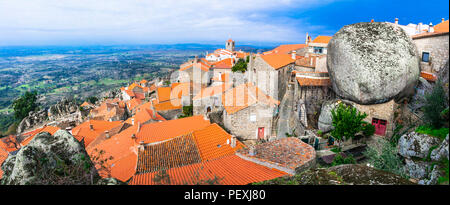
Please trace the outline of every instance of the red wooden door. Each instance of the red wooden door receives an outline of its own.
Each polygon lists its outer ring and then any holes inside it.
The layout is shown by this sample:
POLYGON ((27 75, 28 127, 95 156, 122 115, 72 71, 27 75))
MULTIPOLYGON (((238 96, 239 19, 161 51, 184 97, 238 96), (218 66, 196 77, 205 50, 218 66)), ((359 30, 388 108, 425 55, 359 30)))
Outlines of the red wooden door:
POLYGON ((259 129, 258 127, 258 139, 264 139, 264 127, 260 127, 259 129))
POLYGON ((387 121, 385 120, 384 120, 373 118, 372 122, 372 125, 376 126, 375 127, 375 134, 383 136, 385 135, 387 125, 387 121))

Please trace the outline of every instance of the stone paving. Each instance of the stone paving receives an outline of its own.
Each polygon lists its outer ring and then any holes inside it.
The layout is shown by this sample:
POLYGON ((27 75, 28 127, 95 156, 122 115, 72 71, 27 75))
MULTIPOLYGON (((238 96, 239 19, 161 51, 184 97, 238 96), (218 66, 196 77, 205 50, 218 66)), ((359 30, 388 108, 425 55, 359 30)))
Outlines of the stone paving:
POLYGON ((299 139, 294 137, 288 137, 269 142, 255 145, 254 148, 255 151, 253 156, 250 154, 251 148, 247 147, 238 151, 238 153, 246 157, 264 162, 268 162, 291 170, 296 170, 300 169, 304 166, 309 166, 315 162, 316 154, 314 148, 307 144, 303 142, 299 139))

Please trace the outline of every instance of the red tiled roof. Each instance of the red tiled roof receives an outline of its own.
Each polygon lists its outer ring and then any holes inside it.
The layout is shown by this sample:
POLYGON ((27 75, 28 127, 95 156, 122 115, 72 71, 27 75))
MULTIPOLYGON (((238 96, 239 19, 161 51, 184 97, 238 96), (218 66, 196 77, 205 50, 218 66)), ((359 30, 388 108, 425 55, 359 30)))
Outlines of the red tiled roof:
POLYGON ((99 157, 99 155, 101 159, 108 159, 112 156, 112 160, 108 160, 106 164, 107 170, 98 173, 103 177, 114 177, 122 181, 126 181, 132 177, 136 173, 137 157, 137 144, 134 139, 130 137, 137 132, 138 125, 134 125, 117 134, 106 140, 100 143, 95 146, 88 146, 86 150, 91 158, 99 157), (104 154, 100 156, 100 151, 104 152, 104 154), (108 176, 108 169, 110 173, 111 176, 108 176))
POLYGON ((222 103, 224 107, 228 114, 232 114, 255 104, 259 102, 272 106, 279 105, 280 102, 265 94, 257 87, 250 83, 246 83, 248 84, 243 84, 236 87, 227 91, 222 97, 222 103))
POLYGON ((92 104, 86 101, 84 102, 79 106, 83 107, 88 106, 92 106, 92 104))
MULTIPOLYGON (((20 143, 22 145, 20 146, 25 146, 38 134, 42 132, 47 132, 51 134, 52 135, 56 133, 61 128, 50 126, 44 126, 44 127, 37 129, 33 131, 26 133, 32 136, 25 139, 20 143)), ((23 135, 25 135, 24 133, 23 135)))
MULTIPOLYGON (((168 169, 166 173, 169 175, 170 183, 161 183, 165 184, 177 185, 188 184, 192 185, 201 183, 209 179, 219 178, 218 184, 227 185, 244 185, 256 182, 268 180, 280 177, 286 175, 286 173, 247 161, 235 155, 227 156, 219 159, 175 168, 168 169)), ((158 172, 154 172, 150 173, 147 173, 135 175, 131 180, 129 184, 132 185, 151 185, 158 184, 153 180, 158 172)))
POLYGON ((1 138, 0 139, 0 149, 3 149, 8 152, 12 152, 18 150, 16 149, 20 148, 20 142, 19 144, 17 140, 15 135, 9 135, 9 136, 1 138))
POLYGON ((84 139, 84 143, 86 147, 87 146, 99 136, 101 134, 105 132, 103 131, 109 130, 121 124, 121 122, 119 121, 115 121, 109 122, 111 121, 95 120, 88 120, 83 123, 72 129, 72 133, 75 138, 80 141, 84 139), (91 131, 90 127, 92 125, 93 129, 91 131))
POLYGON ((449 20, 447 20, 445 21, 440 23, 435 26, 434 27, 434 32, 438 33, 442 33, 449 32, 449 20))
POLYGON ((158 111, 166 111, 171 110, 182 109, 181 99, 173 99, 171 100, 155 104, 154 105, 155 110, 158 111))
POLYGON ((232 58, 229 58, 219 61, 213 63, 213 68, 222 69, 231 69, 233 66, 234 59, 232 58))
POLYGON ((311 42, 314 43, 321 43, 328 44, 329 42, 332 38, 332 36, 318 36, 311 42))
POLYGON ((172 99, 171 94, 171 87, 158 87, 157 89, 158 101, 161 102, 167 101, 171 99, 172 99))
POLYGON ((329 78, 316 78, 300 77, 296 77, 297 80, 301 87, 302 86, 330 86, 331 84, 331 82, 329 78))
POLYGON ((304 44, 284 44, 286 45, 281 45, 270 51, 263 53, 266 54, 287 54, 291 52, 292 51, 300 49, 306 47, 306 45, 304 44))
POLYGON ((130 111, 134 109, 138 106, 142 104, 142 101, 140 99, 134 98, 130 100, 126 103, 126 104, 128 108, 130 111))
POLYGON ((202 161, 206 161, 218 158, 235 154, 235 151, 245 146, 240 142, 236 139, 236 147, 232 149, 231 144, 232 136, 229 134, 218 125, 215 123, 201 129, 193 132, 197 146, 201 156, 202 161))
POLYGON ((0 148, 0 180, 2 177, 3 173, 3 169, 1 169, 1 166, 3 163, 7 158, 9 154, 8 152, 1 147, 0 148))
POLYGON ((428 72, 425 71, 421 71, 420 76, 425 79, 429 81, 435 82, 437 80, 437 76, 435 74, 428 72))
POLYGON ((266 55, 261 55, 261 58, 266 62, 273 68, 276 70, 290 64, 295 62, 294 58, 293 60, 290 54, 268 54, 266 55))
POLYGON ((139 132, 136 136, 138 142, 143 141, 147 144, 147 143, 158 142, 171 139, 178 136, 197 130, 204 128, 210 124, 210 122, 204 119, 203 116, 194 116, 178 119, 161 122, 142 125, 139 132))

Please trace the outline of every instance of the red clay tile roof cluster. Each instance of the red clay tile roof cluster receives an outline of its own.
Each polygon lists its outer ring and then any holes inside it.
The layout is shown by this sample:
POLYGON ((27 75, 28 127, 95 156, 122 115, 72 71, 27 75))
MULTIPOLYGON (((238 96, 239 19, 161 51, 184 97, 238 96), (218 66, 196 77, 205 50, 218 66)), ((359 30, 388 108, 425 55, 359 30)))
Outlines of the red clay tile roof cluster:
POLYGON ((273 54, 261 55, 261 58, 273 68, 276 70, 293 63, 296 61, 293 58, 292 60, 292 56, 288 54, 278 54, 277 53, 273 54))
POLYGON ((6 151, 7 152, 12 152, 18 150, 21 146, 19 142, 17 141, 16 136, 12 135, 7 136, 2 138, 0 138, 0 149, 2 149, 6 151))
POLYGON ((84 122, 76 127, 72 129, 72 134, 76 139, 80 141, 84 140, 85 147, 86 146, 87 146, 106 130, 109 130, 121 124, 121 122, 119 121, 115 121, 109 122, 111 121, 95 120, 89 120, 84 122))
POLYGON ((2 177, 3 173, 3 169, 1 169, 1 166, 3 163, 7 158, 9 154, 8 152, 1 147, 0 148, 0 180, 2 177))
POLYGON ((249 148, 240 149, 237 152, 247 157, 253 158, 262 161, 275 164, 290 169, 294 169, 303 165, 311 160, 315 158, 315 152, 314 148, 297 138, 292 137, 288 137, 277 140, 260 144, 255 145, 255 155, 253 156, 249 155, 249 148))
POLYGON ((148 143, 158 142, 171 139, 178 136, 185 134, 192 131, 204 128, 210 124, 209 120, 204 120, 203 116, 197 115, 199 116, 195 116, 178 119, 161 122, 142 125, 139 132, 136 136, 138 141, 142 141, 147 144, 148 143))
POLYGON ((212 63, 214 69, 231 69, 233 67, 234 63, 234 58, 226 58, 228 59, 223 59, 223 60, 212 63))
POLYGON ((92 106, 92 104, 86 101, 84 102, 80 105, 81 107, 92 106))
POLYGON ((437 76, 435 74, 428 72, 425 71, 421 71, 420 76, 425 79, 429 81, 435 82, 437 80, 437 76))
POLYGON ((198 61, 200 62, 188 62, 184 64, 181 65, 179 71, 184 71, 189 69, 193 67, 198 68, 199 68, 204 71, 209 71, 209 70, 211 66, 212 65, 210 65, 202 60, 198 61))
POLYGON ((109 99, 103 102, 102 102, 100 106, 96 108, 91 110, 90 113, 93 119, 98 120, 103 120, 107 121, 111 118, 119 117, 119 118, 124 115, 125 111, 125 105, 123 101, 121 101, 117 98, 115 99, 109 99))
POLYGON ((228 114, 232 114, 237 112, 250 106, 254 105, 258 103, 262 103, 270 106, 274 106, 279 105, 280 102, 265 94, 257 87, 250 83, 242 84, 227 91, 222 97, 222 103, 225 109, 228 114))
POLYGON ((141 100, 137 98, 132 98, 134 99, 129 100, 126 104, 128 108, 129 111, 130 109, 130 111, 134 109, 138 106, 142 104, 142 101, 141 100))
POLYGON ((20 146, 25 146, 38 134, 42 132, 47 132, 51 134, 52 135, 56 133, 60 128, 52 126, 44 126, 44 127, 34 130, 33 131, 22 134, 22 135, 27 136, 29 136, 20 143, 22 145, 20 146))
POLYGON ((244 160, 235 155, 232 155, 210 161, 203 162, 175 168, 168 169, 166 173, 169 175, 170 181, 171 182, 163 181, 159 183, 154 181, 154 179, 158 172, 147 173, 135 175, 131 180, 129 184, 132 185, 151 185, 160 184, 181 185, 188 184, 186 185, 204 184, 206 180, 211 180, 218 177, 218 184, 225 185, 244 185, 256 182, 268 180, 280 177, 287 174, 283 172, 275 169, 273 169, 244 160))
POLYGON ((284 44, 286 45, 281 45, 270 51, 263 53, 266 54, 287 54, 291 52, 292 51, 300 49, 306 47, 306 45, 304 44, 284 44))

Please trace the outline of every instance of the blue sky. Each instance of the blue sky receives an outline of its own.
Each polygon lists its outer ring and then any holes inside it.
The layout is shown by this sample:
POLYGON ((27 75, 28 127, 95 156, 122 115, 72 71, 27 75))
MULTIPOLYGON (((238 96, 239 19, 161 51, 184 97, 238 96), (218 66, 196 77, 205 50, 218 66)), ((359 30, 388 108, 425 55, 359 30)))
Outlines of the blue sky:
POLYGON ((314 37, 318 35, 332 35, 344 25, 371 20, 393 22, 395 17, 399 18, 400 24, 417 23, 421 22, 427 24, 431 22, 435 25, 440 22, 442 18, 449 19, 449 2, 445 0, 411 0, 407 1, 371 0, 262 0, 186 0, 182 1, 178 0, 0 0, 0 45, 87 45, 142 44, 201 43, 214 44, 221 43, 230 37, 236 40, 237 44, 270 45, 284 43, 303 43, 307 32, 314 37))

